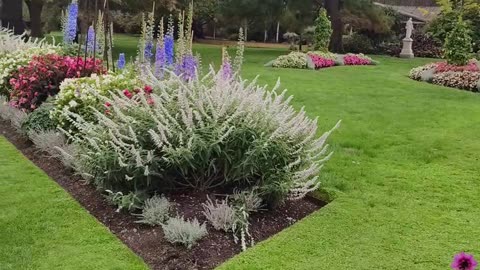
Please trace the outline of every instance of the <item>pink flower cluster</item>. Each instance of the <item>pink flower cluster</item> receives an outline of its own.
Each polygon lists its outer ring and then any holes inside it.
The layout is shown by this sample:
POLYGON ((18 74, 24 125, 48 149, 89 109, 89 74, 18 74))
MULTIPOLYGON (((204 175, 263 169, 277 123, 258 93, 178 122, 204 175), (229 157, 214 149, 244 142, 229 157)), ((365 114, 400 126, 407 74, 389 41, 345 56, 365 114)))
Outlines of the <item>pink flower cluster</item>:
POLYGON ((448 62, 443 62, 437 63, 435 69, 435 73, 440 73, 453 71, 451 72, 462 72, 466 71, 473 72, 480 72, 480 70, 478 66, 476 61, 470 61, 467 65, 461 66, 453 65, 446 63, 448 62))
POLYGON ((51 55, 37 56, 33 57, 32 61, 26 66, 19 68, 13 75, 9 82, 12 88, 10 96, 11 101, 10 104, 14 107, 28 111, 33 111, 45 101, 49 97, 57 94, 61 83, 64 79, 69 78, 82 77, 89 76, 94 73, 101 74, 105 73, 101 60, 95 60, 87 58, 86 63, 83 58, 80 58, 50 54, 51 55))
POLYGON ((344 64, 347 65, 369 65, 371 64, 371 60, 361 57, 357 55, 352 54, 348 54, 344 56, 344 64))
POLYGON ((331 59, 321 57, 321 56, 314 54, 309 54, 309 56, 314 64, 316 69, 324 68, 329 67, 335 66, 335 61, 331 59))
MULTIPOLYGON (((139 94, 143 94, 146 96, 147 102, 150 106, 154 104, 154 102, 150 95, 154 92, 152 87, 147 85, 142 90, 138 89, 134 89, 133 91, 128 89, 125 89, 122 91, 123 95, 129 99, 131 99, 135 96, 139 94)), ((105 110, 105 114, 107 115, 111 115, 111 109, 112 105, 109 101, 104 103, 105 110)))

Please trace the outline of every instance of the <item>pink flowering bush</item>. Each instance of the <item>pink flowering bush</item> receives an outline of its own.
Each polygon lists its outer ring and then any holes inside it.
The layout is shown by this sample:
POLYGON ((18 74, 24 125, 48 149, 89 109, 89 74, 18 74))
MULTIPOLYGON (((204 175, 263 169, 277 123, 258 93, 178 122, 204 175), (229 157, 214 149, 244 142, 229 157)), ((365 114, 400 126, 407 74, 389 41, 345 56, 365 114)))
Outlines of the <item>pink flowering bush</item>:
POLYGON ((89 58, 85 61, 80 57, 61 56, 54 54, 40 56, 35 56, 28 65, 20 68, 13 75, 9 82, 12 89, 10 96, 10 104, 14 107, 28 111, 32 111, 39 107, 48 97, 58 94, 61 82, 67 78, 74 78, 87 77, 94 73, 102 74, 106 72, 102 65, 102 61, 89 58))
POLYGON ((372 59, 362 54, 348 54, 346 55, 345 55, 343 60, 345 65, 369 65, 373 64, 373 63, 372 59))
POLYGON ((445 62, 436 63, 435 72, 435 73, 452 72, 462 72, 466 71, 471 72, 479 72, 480 70, 478 66, 478 62, 476 60, 472 60, 466 65, 462 65, 458 66, 458 65, 449 64, 445 62))
POLYGON ((315 66, 315 69, 317 69, 335 66, 335 64, 336 64, 334 59, 327 58, 316 54, 309 54, 309 56, 315 66))

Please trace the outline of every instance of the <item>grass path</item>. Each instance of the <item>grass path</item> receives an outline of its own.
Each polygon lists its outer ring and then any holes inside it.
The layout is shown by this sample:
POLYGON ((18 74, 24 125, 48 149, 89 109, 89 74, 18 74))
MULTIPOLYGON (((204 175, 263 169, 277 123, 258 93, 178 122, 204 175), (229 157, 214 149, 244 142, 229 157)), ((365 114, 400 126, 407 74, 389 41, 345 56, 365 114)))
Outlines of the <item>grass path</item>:
POLYGON ((42 171, 35 166, 16 150, 5 138, 0 136, 0 210, 0 264, 0 269, 4 270, 9 269, 43 269, 47 270, 56 269, 146 269, 145 264, 113 235, 42 171))

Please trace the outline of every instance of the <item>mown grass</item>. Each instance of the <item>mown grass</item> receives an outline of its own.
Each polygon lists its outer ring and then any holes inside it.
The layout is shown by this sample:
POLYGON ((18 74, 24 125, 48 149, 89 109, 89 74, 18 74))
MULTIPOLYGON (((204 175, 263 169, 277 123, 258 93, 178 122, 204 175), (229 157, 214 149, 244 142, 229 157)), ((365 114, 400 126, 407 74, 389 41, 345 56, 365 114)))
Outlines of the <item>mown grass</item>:
POLYGON ((0 136, 0 265, 0 269, 4 270, 33 269, 140 269, 147 269, 146 265, 130 250, 84 209, 71 197, 42 171, 36 167, 15 149, 5 138, 0 136))
MULTIPOLYGON (((383 57, 375 57, 381 65, 364 67, 338 67, 318 71, 264 68, 263 64, 285 52, 277 49, 247 49, 243 77, 251 79, 260 74, 259 82, 273 85, 280 76, 284 85, 295 98, 293 103, 296 108, 304 106, 311 117, 319 117, 319 128, 324 131, 333 126, 341 118, 344 124, 330 139, 336 153, 321 175, 322 185, 321 196, 327 195, 334 200, 326 207, 270 239, 259 244, 224 264, 220 269, 435 269, 447 269, 454 254, 460 251, 467 251, 480 257, 478 238, 480 234, 480 206, 479 191, 480 183, 478 155, 480 148, 478 137, 480 133, 480 95, 417 82, 407 78, 408 69, 431 61, 425 59, 405 60, 383 57)), ((204 65, 213 61, 218 67, 221 53, 219 46, 197 45, 194 49, 201 53, 204 65)), ((120 35, 117 39, 116 53, 123 52, 132 57, 136 50, 136 39, 120 35)), ((17 167, 1 169, 15 176, 17 167)), ((108 258, 113 261, 121 260, 120 254, 108 258)), ((50 261, 37 257, 46 266, 50 261)), ((91 249, 105 249, 101 244, 91 249)), ((84 250, 84 246, 78 244, 77 249, 84 250)), ((29 206, 23 199, 18 201, 29 206)), ((18 193, 29 191, 19 189, 18 193)), ((72 231, 73 238, 78 232, 72 231)), ((16 154, 10 151, 7 156, 16 154)))

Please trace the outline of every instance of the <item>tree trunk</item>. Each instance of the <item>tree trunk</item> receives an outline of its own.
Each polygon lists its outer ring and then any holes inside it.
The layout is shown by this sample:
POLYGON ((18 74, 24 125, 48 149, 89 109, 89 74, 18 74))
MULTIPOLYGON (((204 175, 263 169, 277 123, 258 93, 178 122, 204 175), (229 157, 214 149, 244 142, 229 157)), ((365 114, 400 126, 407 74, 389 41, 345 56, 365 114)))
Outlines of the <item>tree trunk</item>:
POLYGON ((277 26, 276 37, 276 43, 279 43, 280 27, 280 22, 277 22, 277 26))
POLYGON ((24 25, 22 15, 22 9, 23 1, 13 0, 0 0, 0 26, 7 28, 13 29, 16 34, 22 34, 24 31, 24 25))
POLYGON ((340 0, 325 0, 325 7, 332 23, 332 27, 333 31, 331 38, 330 45, 330 49, 332 52, 343 53, 343 43, 342 39, 343 33, 343 24, 340 12, 341 7, 340 4, 340 0))
POLYGON ((268 39, 268 31, 266 28, 264 31, 264 43, 266 43, 268 39))
POLYGON ((43 7, 43 1, 39 0, 32 0, 30 1, 26 1, 26 3, 28 7, 30 15, 30 22, 31 36, 34 37, 43 37, 41 15, 43 7))

